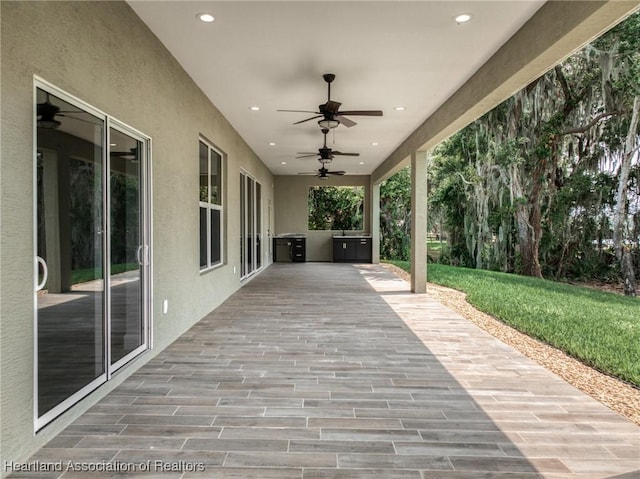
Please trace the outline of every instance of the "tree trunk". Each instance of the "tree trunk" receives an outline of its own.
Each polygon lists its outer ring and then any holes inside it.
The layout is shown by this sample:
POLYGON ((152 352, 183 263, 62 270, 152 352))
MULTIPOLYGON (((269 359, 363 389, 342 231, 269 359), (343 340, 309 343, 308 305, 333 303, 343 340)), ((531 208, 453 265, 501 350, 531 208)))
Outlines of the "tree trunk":
POLYGON ((520 249, 523 268, 522 273, 527 276, 542 278, 542 273, 539 258, 539 250, 542 233, 541 212, 541 200, 542 182, 545 178, 544 173, 546 169, 546 160, 540 158, 533 173, 532 187, 527 207, 525 210, 528 214, 526 222, 526 231, 523 231, 521 225, 522 219, 518 218, 520 238, 520 249))
POLYGON ((622 254, 621 265, 621 271, 624 282, 624 294, 628 296, 637 296, 637 287, 636 283, 634 270, 633 265, 632 256, 629 250, 625 249, 622 254))
POLYGON ((635 274, 630 252, 625 248, 624 241, 625 236, 624 232, 627 212, 626 203, 627 205, 628 182, 632 158, 636 152, 636 133, 638 125, 640 109, 640 97, 636 96, 634 99, 632 115, 623 152, 618 178, 618 186, 616 196, 616 203, 613 216, 613 243, 616 256, 619 262, 622 276, 624 283, 625 295, 632 296, 637 296, 636 287, 635 274))

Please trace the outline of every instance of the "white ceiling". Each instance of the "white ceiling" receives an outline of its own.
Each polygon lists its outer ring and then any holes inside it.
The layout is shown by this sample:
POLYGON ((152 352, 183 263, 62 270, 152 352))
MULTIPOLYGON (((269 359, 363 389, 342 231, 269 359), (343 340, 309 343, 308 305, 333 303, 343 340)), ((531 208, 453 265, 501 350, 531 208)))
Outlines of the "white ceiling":
POLYGON ((297 152, 314 152, 322 146, 323 137, 315 120, 298 125, 291 124, 313 115, 277 112, 278 109, 315 110, 327 100, 327 86, 322 77, 323 73, 335 73, 331 91, 331 99, 342 103, 342 110, 382 109, 384 117, 349 117, 359 124, 351 128, 341 125, 328 135, 328 145, 335 150, 360 153, 360 157, 336 157, 330 166, 331 170, 346 170, 348 174, 369 174, 538 10, 544 0, 488 1, 216 1, 128 1, 129 4, 274 174, 287 175, 320 168, 316 159, 296 159, 297 152), (214 23, 203 24, 195 16, 203 11, 215 16, 214 23), (471 13, 472 21, 458 25, 453 18, 460 13, 471 13), (407 107, 403 112, 393 110, 397 106, 407 107), (260 111, 251 111, 250 106, 260 106, 260 111))

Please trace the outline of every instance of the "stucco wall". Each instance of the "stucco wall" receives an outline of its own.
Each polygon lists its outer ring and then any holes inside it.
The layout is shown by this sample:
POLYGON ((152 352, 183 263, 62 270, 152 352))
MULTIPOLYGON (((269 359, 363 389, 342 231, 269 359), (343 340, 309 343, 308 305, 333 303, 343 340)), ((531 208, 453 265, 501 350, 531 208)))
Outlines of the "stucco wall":
POLYGON ((239 251, 233 246, 239 244, 239 173, 241 167, 263 184, 263 204, 273 200, 273 176, 220 113, 206 98, 163 46, 124 2, 25 2, 1 1, 1 101, 2 109, 0 199, 0 311, 1 345, 0 406, 1 426, 0 465, 6 460, 24 460, 105 393, 219 304, 241 285, 239 277, 239 251), (38 434, 33 433, 33 370, 34 348, 33 240, 34 74, 152 137, 153 317, 154 349, 38 434), (205 274, 199 274, 198 155, 198 134, 203 135, 227 154, 226 226, 227 265, 205 274), (163 316, 161 306, 164 299, 169 301, 169 313, 163 316))
POLYGON ((306 261, 332 261, 332 237, 338 231, 308 231, 308 190, 310 186, 365 186, 365 194, 364 233, 371 234, 371 205, 370 176, 346 175, 344 176, 334 176, 326 180, 320 180, 313 176, 274 176, 275 194, 275 234, 296 233, 303 233, 307 235, 306 246, 306 261))

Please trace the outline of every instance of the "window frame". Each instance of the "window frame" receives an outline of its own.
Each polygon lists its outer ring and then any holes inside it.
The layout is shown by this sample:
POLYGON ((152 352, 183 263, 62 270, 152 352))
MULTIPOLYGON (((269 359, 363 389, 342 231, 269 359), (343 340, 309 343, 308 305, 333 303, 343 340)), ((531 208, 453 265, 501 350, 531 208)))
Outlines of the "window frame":
MULTIPOLYGON (((206 211, 206 223, 204 226, 206 230, 206 264, 202 264, 201 257, 199 257, 199 269, 200 273, 205 273, 223 266, 226 262, 225 254, 225 207, 226 185, 226 154, 211 142, 202 136, 200 136, 198 142, 198 161, 199 179, 198 183, 199 193, 199 202, 198 213, 199 218, 203 209, 206 211), (200 192, 202 185, 200 181, 201 174, 200 169, 200 154, 201 144, 207 148, 207 201, 202 200, 200 192), (219 248, 218 252, 219 259, 215 261, 212 260, 215 241, 212 232, 212 211, 219 211, 219 229, 217 237, 219 248), (219 181, 214 185, 212 181, 212 160, 215 156, 219 157, 219 181), (219 185, 219 189, 216 193, 214 202, 212 191, 214 187, 219 185)), ((200 222, 200 231, 198 236, 200 240, 200 243, 198 251, 200 256, 203 247, 202 242, 202 222, 200 222)))

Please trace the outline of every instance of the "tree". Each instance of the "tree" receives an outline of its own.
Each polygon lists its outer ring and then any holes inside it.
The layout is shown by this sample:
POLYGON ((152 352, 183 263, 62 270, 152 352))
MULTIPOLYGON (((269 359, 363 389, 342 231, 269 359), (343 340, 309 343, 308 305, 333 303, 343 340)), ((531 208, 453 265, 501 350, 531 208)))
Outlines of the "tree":
POLYGON ((402 260, 410 260, 411 204, 411 167, 406 167, 380 184, 380 253, 383 258, 402 260))
POLYGON ((310 230, 363 230, 364 195, 364 188, 348 186, 314 186, 309 188, 308 205, 308 226, 310 230))
POLYGON ((612 238, 626 283, 634 284, 633 249, 638 250, 638 239, 633 237, 638 212, 629 207, 638 203, 629 200, 638 163, 638 142, 637 98, 640 93, 640 14, 637 13, 588 46, 542 76, 438 147, 435 154, 431 202, 443 209, 451 235, 452 251, 466 249, 466 257, 457 255, 476 268, 499 268, 539 277, 546 273, 558 277, 580 268, 580 258, 599 263, 608 261, 604 246, 606 238, 612 238))

